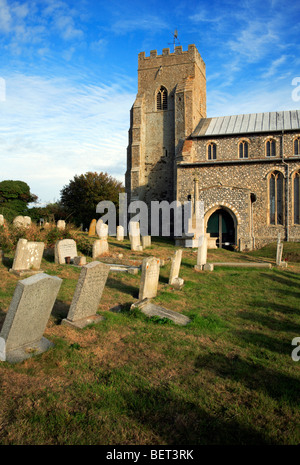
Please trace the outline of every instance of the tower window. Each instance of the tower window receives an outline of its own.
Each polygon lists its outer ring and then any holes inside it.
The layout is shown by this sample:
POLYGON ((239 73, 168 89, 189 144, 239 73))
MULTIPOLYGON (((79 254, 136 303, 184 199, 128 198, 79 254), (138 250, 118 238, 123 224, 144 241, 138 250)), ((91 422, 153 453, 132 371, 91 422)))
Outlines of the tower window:
POLYGON ((161 87, 158 92, 156 98, 156 106, 157 110, 167 110, 168 108, 168 93, 166 88, 162 86, 161 87))
POLYGON ((271 157, 276 156, 276 141, 273 139, 269 139, 271 140, 267 140, 266 145, 266 156, 268 157, 273 156, 271 157))
POLYGON ((215 143, 212 142, 208 144, 207 149, 207 156, 208 160, 211 160, 216 159, 217 149, 217 147, 215 143))
POLYGON ((300 155, 300 137, 298 137, 294 139, 294 155, 300 155))
POLYGON ((275 225, 283 225, 283 187, 284 183, 283 174, 280 172, 274 172, 270 175, 269 182, 269 200, 270 224, 275 225))
POLYGON ((241 141, 239 144, 239 158, 243 159, 244 158, 248 158, 248 153, 249 143, 246 141, 241 141))

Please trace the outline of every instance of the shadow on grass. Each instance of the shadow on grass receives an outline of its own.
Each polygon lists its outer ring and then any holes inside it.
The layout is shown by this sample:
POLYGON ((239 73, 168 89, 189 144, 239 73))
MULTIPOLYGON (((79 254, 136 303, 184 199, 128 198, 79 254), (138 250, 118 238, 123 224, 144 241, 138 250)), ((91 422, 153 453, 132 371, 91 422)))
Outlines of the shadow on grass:
MULTIPOLYGON (((195 368, 200 370, 204 368, 209 370, 220 377, 229 378, 234 381, 240 382, 249 389, 255 391, 259 391, 277 400, 282 400, 294 405, 299 405, 299 379, 282 374, 268 368, 244 360, 238 356, 229 359, 222 353, 216 353, 214 354, 199 356, 195 363, 195 368)), ((290 346, 289 347, 289 354, 291 353, 290 346)))
POLYGON ((224 405, 224 411, 216 415, 212 415, 192 402, 188 402, 184 400, 170 391, 167 386, 158 388, 151 386, 124 393, 122 397, 126 403, 127 416, 129 415, 153 433, 159 437, 159 444, 174 445, 178 444, 193 445, 206 445, 255 444, 259 445, 268 444, 267 439, 253 428, 243 426, 237 421, 230 418, 226 418, 226 408, 224 405))
MULTIPOLYGON (((300 325, 294 323, 290 321, 280 320, 270 316, 260 314, 259 312, 243 312, 237 313, 240 318, 258 323, 270 329, 270 330, 281 331, 300 333, 300 325)), ((276 307, 277 309, 277 304, 276 307)))
POLYGON ((139 288, 125 283, 110 276, 107 280, 106 284, 106 288, 115 289, 116 289, 120 292, 131 295, 132 297, 137 298, 139 293, 139 288))
POLYGON ((67 317, 70 306, 59 300, 56 300, 51 313, 55 320, 55 324, 59 325, 63 319, 67 317))
POLYGON ((297 315, 299 314, 299 310, 296 308, 290 306, 284 305, 277 303, 271 303, 267 301, 253 301, 250 305, 256 309, 260 308, 264 308, 265 309, 270 310, 284 314, 297 315))

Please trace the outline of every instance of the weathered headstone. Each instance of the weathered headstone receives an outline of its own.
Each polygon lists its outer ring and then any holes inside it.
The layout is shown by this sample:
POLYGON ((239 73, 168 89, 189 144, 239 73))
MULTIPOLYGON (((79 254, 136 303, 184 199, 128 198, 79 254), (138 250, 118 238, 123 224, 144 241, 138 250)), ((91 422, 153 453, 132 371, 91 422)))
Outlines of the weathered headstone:
POLYGON ((157 294, 160 267, 159 260, 155 257, 148 257, 143 260, 142 267, 141 279, 139 291, 139 300, 147 298, 154 298, 157 294))
POLYGON ((179 289, 183 286, 184 282, 183 278, 179 278, 179 274, 182 256, 182 249, 178 249, 175 253, 171 260, 171 266, 169 278, 169 284, 174 286, 175 288, 179 288, 179 289))
POLYGON ((192 321, 186 316, 177 312, 170 310, 152 303, 152 302, 145 298, 144 301, 137 302, 131 305, 131 309, 137 308, 144 314, 149 317, 155 316, 161 318, 166 318, 172 321, 176 324, 184 326, 192 321))
POLYGON ((0 215, 0 226, 4 225, 5 220, 3 215, 1 213, 0 215))
POLYGON ((276 258, 276 265, 279 266, 286 266, 286 262, 282 262, 283 247, 283 243, 281 241, 281 236, 279 232, 277 241, 276 258))
POLYGON ((131 244, 131 250, 134 251, 142 251, 143 249, 140 238, 140 227, 139 222, 130 222, 129 225, 129 236, 131 244))
POLYGON ((122 225, 118 225, 120 226, 117 226, 117 235, 116 237, 117 241, 123 241, 124 239, 124 227, 122 225))
POLYGON ((206 236, 202 236, 200 239, 200 245, 198 246, 197 257, 197 265, 194 266, 194 267, 197 271, 202 270, 207 261, 207 238, 206 236))
POLYGON ((151 247, 151 236, 149 235, 145 236, 142 236, 142 245, 143 249, 149 247, 151 247))
POLYGON ((94 323, 103 319, 101 316, 96 314, 106 282, 110 268, 110 266, 100 262, 94 261, 82 267, 82 268, 70 308, 66 319, 63 320, 62 323, 77 327, 82 328, 89 324, 94 323))
POLYGON ((54 344, 45 338, 43 335, 63 279, 41 273, 18 282, 0 334, 1 349, 0 360, 7 361, 12 363, 19 362, 36 354, 39 354, 49 349, 54 344))
POLYGON ((104 239, 94 240, 92 254, 93 259, 97 259, 96 258, 108 253, 109 252, 109 248, 108 241, 104 239))
POLYGON ((65 230, 66 224, 64 220, 58 220, 57 223, 57 229, 61 230, 65 230))
POLYGON ((95 219, 93 219, 90 224, 89 229, 88 235, 90 236, 94 236, 96 233, 96 226, 97 220, 95 219))
POLYGON ((76 243, 75 240, 71 239, 64 239, 56 242, 55 247, 55 263, 60 264, 65 264, 66 262, 67 257, 69 257, 71 262, 74 258, 78 256, 76 243))
POLYGON ((24 218, 23 222, 25 227, 29 227, 31 224, 31 218, 28 216, 24 216, 24 218))
POLYGON ((13 221, 13 225, 16 227, 21 228, 25 227, 24 218, 24 217, 20 215, 16 217, 15 217, 13 221))
POLYGON ((19 239, 16 249, 13 263, 12 267, 10 271, 20 276, 24 274, 41 272, 40 268, 41 262, 43 256, 44 248, 44 242, 28 242, 27 239, 19 239))
POLYGON ((73 262, 73 264, 77 266, 81 266, 86 265, 86 257, 84 256, 76 256, 78 257, 74 257, 73 262))
POLYGON ((108 224, 106 224, 102 222, 99 226, 97 231, 99 238, 103 240, 107 240, 108 234, 108 224))

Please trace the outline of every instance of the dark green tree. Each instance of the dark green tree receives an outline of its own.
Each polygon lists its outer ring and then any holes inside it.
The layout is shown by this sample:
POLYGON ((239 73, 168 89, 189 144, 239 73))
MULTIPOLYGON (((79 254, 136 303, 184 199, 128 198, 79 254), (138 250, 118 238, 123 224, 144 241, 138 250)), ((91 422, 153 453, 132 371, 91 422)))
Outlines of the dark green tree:
POLYGON ((17 215, 28 215, 29 213, 28 204, 37 201, 37 196, 31 193, 28 184, 22 181, 5 180, 0 183, 0 213, 3 214, 6 219, 10 221, 17 215))
POLYGON ((30 208, 29 213, 29 215, 34 221, 39 222, 40 218, 42 218, 46 221, 51 222, 55 222, 55 223, 60 219, 66 219, 67 214, 60 202, 53 202, 55 203, 50 203, 48 204, 44 207, 34 207, 30 208))
POLYGON ((123 192, 124 188, 121 182, 110 176, 106 173, 88 172, 81 175, 75 175, 73 180, 70 181, 68 185, 64 186, 61 192, 61 198, 60 202, 69 217, 69 221, 73 221, 78 226, 82 223, 85 229, 88 227, 92 219, 96 218, 97 220, 100 215, 96 214, 96 207, 99 202, 105 200, 112 201, 118 210, 119 197, 119 193, 123 192))

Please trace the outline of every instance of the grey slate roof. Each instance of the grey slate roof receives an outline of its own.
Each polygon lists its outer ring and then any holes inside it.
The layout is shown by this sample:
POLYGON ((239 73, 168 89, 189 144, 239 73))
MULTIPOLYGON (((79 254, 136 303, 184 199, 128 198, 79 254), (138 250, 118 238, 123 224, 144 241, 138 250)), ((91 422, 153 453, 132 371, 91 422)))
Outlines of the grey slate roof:
POLYGON ((300 130, 300 110, 292 110, 290 111, 268 112, 262 113, 244 114, 238 115, 207 118, 202 118, 192 134, 192 137, 202 137, 237 134, 258 133, 266 132, 270 133, 285 130, 300 130))

